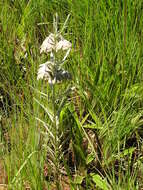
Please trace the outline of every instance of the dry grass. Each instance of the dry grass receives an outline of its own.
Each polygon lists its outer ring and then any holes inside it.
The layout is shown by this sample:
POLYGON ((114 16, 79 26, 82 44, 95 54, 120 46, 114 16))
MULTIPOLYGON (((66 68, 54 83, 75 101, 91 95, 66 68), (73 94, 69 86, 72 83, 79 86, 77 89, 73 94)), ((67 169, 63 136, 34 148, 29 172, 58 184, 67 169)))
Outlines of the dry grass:
POLYGON ((0 160, 0 190, 7 190, 8 178, 7 174, 5 169, 4 162, 3 160, 0 160))

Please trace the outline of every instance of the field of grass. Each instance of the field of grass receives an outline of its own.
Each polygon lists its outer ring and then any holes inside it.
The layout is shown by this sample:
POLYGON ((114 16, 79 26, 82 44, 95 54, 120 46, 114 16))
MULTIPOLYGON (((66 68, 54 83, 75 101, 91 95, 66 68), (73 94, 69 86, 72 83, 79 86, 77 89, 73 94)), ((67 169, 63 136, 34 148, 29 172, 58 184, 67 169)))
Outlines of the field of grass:
POLYGON ((114 190, 139 190, 143 189, 143 0, 126 0, 122 1, 114 0, 103 1, 93 0, 0 0, 0 189, 21 190, 114 190), (55 84, 53 92, 48 82, 41 80, 37 80, 37 73, 39 65, 48 60, 45 54, 40 54, 40 47, 43 41, 53 30, 53 16, 58 13, 59 23, 58 28, 61 29, 68 15, 70 15, 66 26, 62 32, 63 37, 72 43, 72 49, 64 65, 64 69, 68 70, 72 75, 72 79, 59 84, 55 84), (56 110, 60 111, 58 129, 56 126, 56 110), (74 89, 68 93, 64 93, 69 88, 74 89))

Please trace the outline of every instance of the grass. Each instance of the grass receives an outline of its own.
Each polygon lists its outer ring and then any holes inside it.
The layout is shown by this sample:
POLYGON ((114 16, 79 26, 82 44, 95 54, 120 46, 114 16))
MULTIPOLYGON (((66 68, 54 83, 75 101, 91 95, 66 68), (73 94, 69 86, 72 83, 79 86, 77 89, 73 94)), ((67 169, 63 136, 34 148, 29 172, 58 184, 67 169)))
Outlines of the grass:
MULTIPOLYGON (((143 79, 143 53, 142 49, 143 21, 143 16, 142 12, 143 4, 140 0, 113 1, 77 0, 56 0, 50 1, 42 0, 0 1, 0 64, 1 68, 0 77, 0 104, 1 124, 0 133, 2 137, 0 143, 0 159, 5 168, 8 178, 7 183, 8 189, 55 189, 56 182, 53 177, 53 168, 52 163, 47 161, 47 153, 51 146, 48 135, 44 136, 46 131, 42 123, 35 119, 38 118, 46 123, 50 122, 47 114, 43 108, 39 105, 35 99, 39 101, 45 108, 49 108, 49 101, 51 94, 49 85, 43 81, 40 82, 36 80, 38 66, 46 60, 45 56, 39 54, 39 48, 42 42, 48 34, 52 31, 53 23, 53 16, 57 11, 61 28, 68 14, 71 14, 65 33, 65 38, 72 42, 73 47, 65 67, 71 72, 73 80, 69 84, 75 87, 75 91, 69 95, 67 103, 62 110, 60 118, 63 147, 59 152, 60 154, 64 153, 64 159, 59 161, 62 169, 59 174, 61 189, 100 189, 139 190, 143 188, 143 174, 142 170, 143 164, 142 145, 143 135, 142 125, 143 127, 143 89, 142 85, 143 79), (8 151, 9 140, 11 144, 11 152, 8 151)), ((56 86, 57 95, 66 89, 68 82, 56 86)), ((58 106, 61 100, 61 96, 59 100, 58 106)))

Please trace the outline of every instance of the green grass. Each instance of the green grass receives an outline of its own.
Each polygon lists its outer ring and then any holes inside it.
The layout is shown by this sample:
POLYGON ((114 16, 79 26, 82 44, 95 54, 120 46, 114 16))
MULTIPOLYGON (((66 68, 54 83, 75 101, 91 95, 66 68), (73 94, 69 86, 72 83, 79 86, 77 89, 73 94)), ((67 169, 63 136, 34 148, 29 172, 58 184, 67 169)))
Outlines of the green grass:
MULTIPOLYGON (((0 77, 0 114, 2 118, 2 126, 8 130, 11 142, 11 153, 7 151, 7 144, 0 127, 0 134, 2 137, 0 143, 0 158, 4 161, 5 167, 8 177, 8 188, 20 190, 29 186, 33 189, 53 189, 56 182, 53 180, 52 167, 46 160, 48 148, 52 148, 49 142, 49 137, 45 140, 43 134, 45 134, 45 128, 36 118, 48 123, 49 119, 47 114, 35 100, 35 99, 47 108, 50 107, 48 98, 39 92, 45 93, 50 99, 51 93, 48 84, 36 80, 38 66, 46 60, 45 55, 40 55, 39 48, 42 42, 48 34, 52 31, 53 25, 53 15, 57 12, 60 19, 60 26, 61 28, 68 14, 71 14, 65 33, 65 38, 72 42, 72 50, 65 66, 71 73, 73 80, 69 83, 77 88, 75 92, 68 97, 68 101, 61 114, 61 132, 64 133, 64 149, 59 151, 67 152, 61 164, 66 175, 60 174, 61 182, 65 187, 64 179, 69 182, 70 189, 101 189, 138 190, 143 188, 143 173, 142 169, 143 165, 143 148, 142 144, 143 138, 143 73, 142 75, 143 67, 143 15, 142 11, 143 7, 143 3, 141 0, 109 1, 83 0, 51 0, 26 0, 4 1, 0 0, 0 64, 1 68, 0 77), (44 170, 45 164, 48 168, 47 181, 44 175, 44 170), (22 70, 25 66, 26 71, 22 70)), ((68 84, 67 82, 56 87, 57 94, 64 90, 68 84)))

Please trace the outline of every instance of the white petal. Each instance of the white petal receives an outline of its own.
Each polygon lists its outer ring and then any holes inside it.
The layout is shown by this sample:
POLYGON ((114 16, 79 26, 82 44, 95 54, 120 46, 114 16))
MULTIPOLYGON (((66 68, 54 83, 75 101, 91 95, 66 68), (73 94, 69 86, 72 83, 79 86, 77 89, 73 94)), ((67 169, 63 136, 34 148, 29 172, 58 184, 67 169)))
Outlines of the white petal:
POLYGON ((55 45, 55 41, 54 34, 52 33, 47 37, 46 38, 43 42, 40 48, 40 53, 45 52, 46 53, 47 52, 51 52, 55 45))
POLYGON ((40 53, 45 52, 45 53, 52 52, 52 50, 57 50, 55 51, 63 50, 67 50, 71 48, 72 44, 68 41, 64 39, 62 35, 59 36, 60 39, 57 43, 56 41, 57 37, 52 33, 47 37, 46 38, 43 42, 40 48, 40 53))
POLYGON ((56 45, 56 51, 61 50, 59 49, 66 50, 67 50, 71 48, 72 44, 68 41, 64 39, 60 40, 56 45))
POLYGON ((45 79, 49 77, 49 73, 50 71, 48 67, 49 62, 46 62, 46 63, 39 65, 38 73, 37 76, 37 80, 41 79, 45 79))

